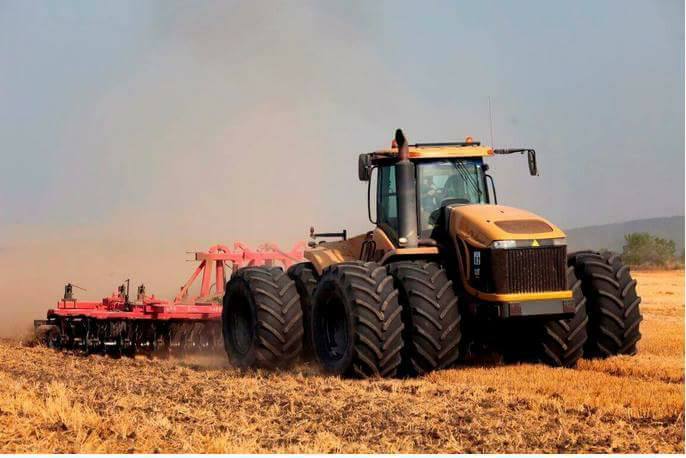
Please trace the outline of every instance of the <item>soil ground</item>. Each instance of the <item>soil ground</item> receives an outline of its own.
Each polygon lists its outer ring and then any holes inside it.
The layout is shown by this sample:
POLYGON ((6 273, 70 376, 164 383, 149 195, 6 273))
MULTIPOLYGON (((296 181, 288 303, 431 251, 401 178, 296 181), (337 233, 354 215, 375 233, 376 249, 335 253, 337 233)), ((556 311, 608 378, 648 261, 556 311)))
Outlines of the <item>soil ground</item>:
POLYGON ((223 355, 183 360, 109 359, 101 356, 79 357, 9 341, 0 342, 0 452, 497 452, 684 452, 684 271, 647 271, 635 273, 643 300, 641 307, 644 318, 638 356, 579 362, 578 369, 555 369, 538 365, 475 365, 440 371, 415 380, 350 381, 321 375, 311 365, 302 365, 288 371, 242 373, 230 367, 223 355))

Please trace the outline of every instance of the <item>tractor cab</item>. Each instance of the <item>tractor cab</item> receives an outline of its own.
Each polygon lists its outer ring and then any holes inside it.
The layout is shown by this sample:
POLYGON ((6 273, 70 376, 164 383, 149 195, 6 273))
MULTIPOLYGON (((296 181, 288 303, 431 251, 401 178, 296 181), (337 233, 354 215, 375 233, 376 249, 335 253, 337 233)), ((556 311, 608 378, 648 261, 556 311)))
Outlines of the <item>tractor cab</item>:
MULTIPOLYGON (((358 172, 360 180, 368 182, 368 212, 370 221, 382 229, 395 244, 400 244, 408 235, 403 236, 400 222, 403 209, 399 201, 398 165, 400 161, 405 163, 403 174, 408 185, 413 188, 405 202, 405 212, 416 224, 417 241, 431 239, 434 231, 439 225, 443 211, 447 206, 482 204, 498 204, 492 178, 487 174, 488 166, 482 159, 498 154, 526 153, 528 157, 529 173, 534 176, 538 175, 535 151, 529 148, 511 149, 494 149, 484 146, 468 137, 462 142, 428 143, 407 144, 402 132, 398 131, 390 149, 361 154, 358 163, 358 172), (376 220, 372 220, 371 201, 371 187, 375 170, 376 172, 376 220), (487 184, 490 180, 490 190, 487 184)), ((414 222, 406 219, 406 226, 414 227, 414 222)))
MULTIPOLYGON (((490 200, 487 190, 484 165, 481 156, 471 158, 443 158, 419 160, 415 162, 416 176, 416 199, 419 239, 429 239, 434 229, 439 223, 443 208, 450 205, 488 204, 490 200)), ((376 222, 393 239, 398 240, 398 209, 395 164, 378 166, 376 201, 376 222)))

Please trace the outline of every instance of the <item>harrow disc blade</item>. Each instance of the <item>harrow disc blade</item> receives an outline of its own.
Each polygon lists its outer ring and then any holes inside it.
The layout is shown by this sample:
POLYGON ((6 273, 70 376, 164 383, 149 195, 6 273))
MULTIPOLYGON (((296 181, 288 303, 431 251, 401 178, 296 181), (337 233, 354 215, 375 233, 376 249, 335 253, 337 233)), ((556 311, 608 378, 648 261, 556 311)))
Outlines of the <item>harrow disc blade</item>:
POLYGON ((219 321, 186 321, 168 322, 148 320, 129 320, 123 319, 107 320, 84 317, 61 317, 52 324, 40 324, 35 330, 37 341, 46 346, 74 352, 80 355, 98 354, 118 358, 122 356, 132 357, 138 354, 150 357, 155 356, 164 357, 170 355, 180 356, 190 353, 202 353, 215 351, 221 349, 222 337, 219 321))

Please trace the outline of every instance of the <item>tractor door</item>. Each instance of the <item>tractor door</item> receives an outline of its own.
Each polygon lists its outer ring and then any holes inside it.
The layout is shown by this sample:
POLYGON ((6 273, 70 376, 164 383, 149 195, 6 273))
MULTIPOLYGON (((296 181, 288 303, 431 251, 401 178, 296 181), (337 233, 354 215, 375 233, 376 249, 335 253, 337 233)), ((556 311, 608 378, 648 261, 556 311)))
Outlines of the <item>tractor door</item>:
POLYGON ((378 167, 377 194, 377 220, 376 220, 378 227, 384 231, 392 242, 397 246, 398 242, 398 212, 395 165, 386 165, 378 167))

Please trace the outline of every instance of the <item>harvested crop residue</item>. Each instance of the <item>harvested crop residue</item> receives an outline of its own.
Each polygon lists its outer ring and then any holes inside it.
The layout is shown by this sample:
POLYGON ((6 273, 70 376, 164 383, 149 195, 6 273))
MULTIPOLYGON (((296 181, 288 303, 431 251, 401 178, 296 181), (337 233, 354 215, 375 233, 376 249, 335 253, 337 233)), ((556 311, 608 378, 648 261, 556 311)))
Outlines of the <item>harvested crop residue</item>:
POLYGON ((551 452, 684 452, 684 271, 636 272, 644 317, 638 356, 591 361, 583 360, 575 370, 556 369, 535 365, 468 366, 437 372, 416 380, 349 381, 320 375, 310 364, 285 372, 259 372, 241 373, 229 367, 224 357, 190 359, 185 361, 132 359, 114 360, 99 356, 77 357, 41 348, 25 348, 14 342, 0 343, 0 452, 518 452, 534 451, 551 452))

